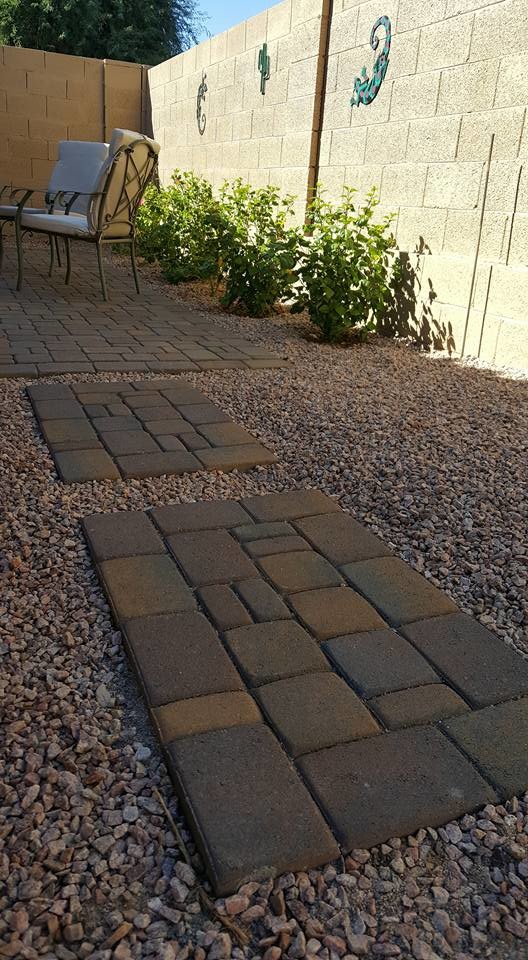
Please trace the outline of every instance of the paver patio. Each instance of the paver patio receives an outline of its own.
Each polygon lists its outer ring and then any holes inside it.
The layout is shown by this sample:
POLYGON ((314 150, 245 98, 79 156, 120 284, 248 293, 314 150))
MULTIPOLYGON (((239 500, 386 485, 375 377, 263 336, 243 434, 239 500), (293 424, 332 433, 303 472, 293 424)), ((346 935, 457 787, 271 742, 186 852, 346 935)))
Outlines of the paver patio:
POLYGON ((286 362, 267 349, 231 333, 196 311, 176 303, 145 284, 139 297, 133 291, 132 281, 125 273, 108 265, 107 269, 111 299, 106 303, 101 300, 93 253, 76 244, 71 284, 65 287, 62 269, 56 268, 53 278, 48 277, 49 255, 46 247, 36 246, 28 251, 25 283, 21 291, 16 292, 16 275, 9 243, 0 278, 0 377, 34 377, 65 373, 89 373, 113 371, 134 372, 173 372, 231 368, 254 369, 288 366, 286 362))
POLYGON ((27 391, 62 481, 71 482, 123 478, 139 478, 189 473, 201 470, 249 469, 255 465, 274 463, 275 455, 242 427, 234 422, 202 393, 183 379, 129 382, 57 384, 36 384, 27 391))
POLYGON ((92 515, 83 521, 85 535, 169 762, 172 778, 217 893, 225 894, 249 878, 316 866, 346 852, 441 823, 528 786, 528 664, 483 626, 460 611, 444 593, 389 553, 385 545, 318 490, 304 490, 231 501, 211 501, 153 508, 149 513, 125 512, 92 515))

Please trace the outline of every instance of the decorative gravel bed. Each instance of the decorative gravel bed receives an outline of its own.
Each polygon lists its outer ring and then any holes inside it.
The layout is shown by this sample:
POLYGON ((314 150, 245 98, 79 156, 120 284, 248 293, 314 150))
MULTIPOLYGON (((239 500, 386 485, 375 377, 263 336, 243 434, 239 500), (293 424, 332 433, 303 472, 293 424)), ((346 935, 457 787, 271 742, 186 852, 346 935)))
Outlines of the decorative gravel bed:
MULTIPOLYGON (((215 903, 225 922, 203 907, 201 866, 175 804, 168 778, 77 521, 85 514, 105 510, 142 509, 169 502, 240 497, 304 486, 320 487, 388 543, 391 548, 507 642, 528 656, 526 464, 528 429, 528 382, 492 371, 423 356, 405 345, 375 340, 365 346, 342 349, 308 343, 287 318, 253 321, 220 315, 218 321, 291 359, 291 370, 190 373, 184 376, 277 454, 278 464, 249 472, 92 483, 66 488, 56 480, 50 455, 40 437, 21 381, 2 382, 0 480, 4 515, 0 639, 3 662, 0 697, 7 730, 0 760, 0 957, 118 960, 141 957, 222 960, 229 957, 302 958, 412 957, 416 960, 528 957, 528 795, 503 806, 489 807, 438 830, 427 830, 351 856, 323 869, 244 886, 237 895, 215 903), (192 867, 184 861, 162 801, 168 804, 191 853, 192 867)), ((119 381, 118 375, 85 378, 119 381)), ((72 383, 78 376, 49 381, 72 383)))

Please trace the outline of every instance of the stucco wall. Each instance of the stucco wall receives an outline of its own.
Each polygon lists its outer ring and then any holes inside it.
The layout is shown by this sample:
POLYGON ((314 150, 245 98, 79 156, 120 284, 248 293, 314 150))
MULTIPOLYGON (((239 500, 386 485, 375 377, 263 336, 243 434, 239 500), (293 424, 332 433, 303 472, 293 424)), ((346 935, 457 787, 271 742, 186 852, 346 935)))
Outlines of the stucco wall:
POLYGON ((140 130, 142 122, 142 80, 144 68, 136 64, 82 58, 16 47, 0 46, 0 185, 46 187, 56 157, 58 141, 65 139, 106 141, 115 126, 140 130))
MULTIPOLYGON (((528 99, 528 24, 526 0, 334 0, 328 51, 319 176, 331 195, 338 197, 344 184, 356 187, 361 195, 374 184, 379 189, 383 211, 395 213, 394 227, 407 272, 399 314, 400 327, 418 332, 423 341, 460 352, 468 303, 490 136, 495 132, 495 144, 466 351, 497 362, 528 365, 528 130, 525 118, 528 99), (370 75, 376 54, 369 45, 371 27, 381 14, 391 17, 392 39, 388 71, 377 98, 368 106, 350 107, 354 81, 364 65, 370 75)), ((314 156, 317 103, 325 63, 324 0, 287 0, 149 72, 154 133, 162 144, 161 175, 165 182, 175 167, 193 169, 215 182, 241 175, 256 184, 272 182, 300 197, 296 210, 300 218, 314 156), (207 74, 206 131, 202 138, 196 124, 196 97, 203 70, 207 74), (259 92, 258 50, 266 39, 271 59, 271 76, 264 96, 259 92)))

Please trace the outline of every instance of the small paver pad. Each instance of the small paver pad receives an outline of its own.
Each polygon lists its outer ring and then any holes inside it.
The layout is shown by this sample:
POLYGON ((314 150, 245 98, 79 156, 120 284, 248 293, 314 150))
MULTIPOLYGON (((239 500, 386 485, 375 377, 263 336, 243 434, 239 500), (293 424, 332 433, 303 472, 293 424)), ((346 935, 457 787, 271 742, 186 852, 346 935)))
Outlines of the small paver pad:
POLYGON ((150 616, 157 614, 193 610, 196 604, 193 595, 171 559, 165 555, 147 555, 107 560, 102 562, 99 568, 117 618, 122 621, 150 616))
POLYGON ((326 515, 299 519, 295 525, 303 536, 321 553, 329 560, 338 567, 344 564, 389 555, 390 551, 383 541, 369 531, 361 524, 345 513, 324 514, 326 515))
POLYGON ((202 614, 195 612, 143 618, 127 624, 125 629, 128 643, 130 647, 150 705, 155 707, 168 703, 225 691, 243 689, 242 681, 214 630, 202 614))
POLYGON ((434 617, 455 612, 457 608, 453 601, 446 595, 400 559, 393 557, 384 557, 342 566, 342 570, 349 582, 374 604, 388 622, 395 626, 429 617, 434 617))
POLYGON ((168 750, 171 770, 180 796, 203 854, 211 880, 219 895, 231 893, 243 883, 255 878, 271 877, 282 872, 303 870, 338 857, 339 851, 337 845, 311 796, 269 729, 261 724, 238 726, 188 737, 170 744, 168 750))
POLYGON ((492 706, 445 721, 443 725, 449 735, 472 759, 479 767, 483 773, 498 789, 504 800, 514 795, 522 795, 528 787, 528 697, 492 706))
POLYGON ((319 640, 323 640, 356 632, 363 632, 382 628, 386 625, 373 607, 353 590, 345 586, 324 589, 312 590, 295 594, 290 598, 290 602, 297 614, 319 640))
POLYGON ((319 672, 329 669, 328 662, 312 639, 299 625, 291 621, 284 620, 270 623, 262 623, 230 630, 226 634, 226 644, 244 675, 250 687, 256 686, 283 678, 311 672, 319 672))
POLYGON ((339 745, 304 756, 298 762, 301 771, 344 850, 368 848, 394 837, 409 835, 422 827, 437 826, 496 799, 493 789, 480 775, 476 769, 437 728, 423 726, 371 737, 365 740, 339 745))
POLYGON ((324 643, 322 648, 336 666, 339 671, 360 694, 368 698, 392 691, 423 684, 435 683, 440 679, 428 662, 416 651, 412 645, 395 632, 388 629, 337 637, 324 643))
POLYGON ((386 694, 369 700, 369 706, 380 719, 388 729, 397 729, 432 722, 465 713, 471 709, 447 684, 435 683, 386 694))
POLYGON ((224 729, 232 726, 259 723, 262 718, 255 700, 246 692, 237 690, 195 697, 165 704, 152 710, 162 744, 167 744, 174 740, 215 729, 224 729))
POLYGON ((482 707, 528 693, 528 665, 515 651, 508 647, 478 621, 463 613, 423 620, 403 627, 402 632, 448 679, 474 707, 482 707))
POLYGON ((345 682, 331 672, 309 674, 281 680, 258 687, 255 695, 290 756, 294 757, 342 742, 369 737, 380 732, 380 727, 367 708, 345 682))

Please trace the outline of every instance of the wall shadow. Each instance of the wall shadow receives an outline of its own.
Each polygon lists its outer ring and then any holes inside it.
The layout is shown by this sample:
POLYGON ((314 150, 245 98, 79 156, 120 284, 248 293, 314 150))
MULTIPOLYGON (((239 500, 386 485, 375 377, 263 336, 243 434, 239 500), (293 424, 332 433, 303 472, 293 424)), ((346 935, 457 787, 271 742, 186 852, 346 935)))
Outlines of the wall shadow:
POLYGON ((424 350, 445 350, 451 355, 456 349, 451 322, 443 323, 434 315, 433 306, 437 298, 431 279, 423 276, 420 267, 426 262, 427 254, 431 252, 423 237, 420 237, 414 253, 400 251, 398 263, 392 286, 392 294, 384 316, 378 324, 378 331, 382 336, 410 338, 424 350), (417 257, 422 257, 418 271, 415 267, 417 257))

